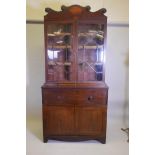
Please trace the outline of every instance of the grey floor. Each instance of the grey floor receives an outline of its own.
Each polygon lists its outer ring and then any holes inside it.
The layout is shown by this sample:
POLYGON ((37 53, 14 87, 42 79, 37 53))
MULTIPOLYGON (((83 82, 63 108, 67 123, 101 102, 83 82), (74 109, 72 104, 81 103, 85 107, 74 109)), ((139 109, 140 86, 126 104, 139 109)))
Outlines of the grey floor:
POLYGON ((27 155, 128 155, 129 153, 129 144, 127 141, 127 135, 120 128, 125 127, 124 120, 119 117, 113 116, 109 114, 108 118, 107 131, 107 140, 106 144, 102 144, 94 140, 81 142, 66 142, 50 140, 48 143, 43 143, 42 140, 42 125, 41 116, 37 117, 28 117, 27 120, 27 136, 26 134, 27 140, 27 155))

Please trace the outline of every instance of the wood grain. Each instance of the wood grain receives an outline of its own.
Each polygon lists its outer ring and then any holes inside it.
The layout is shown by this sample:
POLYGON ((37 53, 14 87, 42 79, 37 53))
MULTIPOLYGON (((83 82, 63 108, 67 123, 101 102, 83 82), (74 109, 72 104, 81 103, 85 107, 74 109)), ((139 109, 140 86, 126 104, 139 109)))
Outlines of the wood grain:
MULTIPOLYGON (((108 87, 105 82, 105 61, 103 64, 103 76, 102 81, 84 81, 79 80, 78 71, 79 67, 78 56, 80 49, 81 51, 82 46, 78 45, 78 30, 80 25, 91 24, 98 24, 102 25, 104 33, 104 51, 106 51, 107 27, 107 18, 104 14, 107 10, 103 8, 95 12, 91 12, 90 6, 83 7, 78 5, 73 5, 68 7, 64 6, 61 7, 61 11, 56 11, 50 8, 46 8, 45 10, 47 14, 44 17, 44 28, 45 50, 45 82, 42 87, 42 105, 43 127, 43 141, 46 142, 51 139, 67 141, 77 141, 90 140, 92 139, 97 140, 104 144, 106 143, 106 131, 107 117, 108 95, 108 87), (46 52, 50 49, 52 50, 54 45, 54 49, 59 50, 59 56, 63 56, 60 53, 66 48, 66 44, 58 45, 50 44, 54 36, 59 37, 63 37, 67 35, 71 37, 71 43, 67 45, 67 49, 71 49, 71 62, 69 66, 71 67, 71 76, 69 80, 65 80, 62 75, 64 74, 63 69, 64 65, 58 66, 53 72, 52 68, 53 60, 49 65, 48 53, 46 52), (51 32, 48 33, 48 27, 55 24, 65 25, 67 24, 71 25, 71 32, 63 32, 55 33, 50 29, 51 32), (57 72, 61 73, 61 78, 53 75, 57 72)), ((89 48, 89 53, 96 49, 96 45, 91 46, 87 44, 86 49, 89 48)), ((64 60, 59 61, 65 64, 64 60)), ((54 67, 59 65, 57 63, 54 67)))

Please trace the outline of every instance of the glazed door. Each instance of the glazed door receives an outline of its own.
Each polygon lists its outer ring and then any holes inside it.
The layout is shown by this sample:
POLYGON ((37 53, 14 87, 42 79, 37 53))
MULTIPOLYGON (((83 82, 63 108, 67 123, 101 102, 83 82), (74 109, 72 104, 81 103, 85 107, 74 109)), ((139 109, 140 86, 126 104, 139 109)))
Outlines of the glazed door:
POLYGON ((45 31, 46 31, 45 35, 46 41, 46 50, 47 48, 46 55, 46 77, 47 81, 56 82, 73 82, 75 81, 75 77, 74 68, 75 68, 74 64, 75 60, 75 56, 73 50, 73 24, 71 23, 60 23, 48 22, 50 23, 46 24, 45 31))
POLYGON ((74 107, 57 106, 45 106, 43 110, 44 128, 44 133, 46 133, 48 135, 73 135, 74 131, 74 107))
POLYGON ((76 131, 78 135, 103 135, 103 136, 105 135, 106 127, 106 123, 105 125, 106 119, 106 110, 104 108, 92 106, 93 107, 89 106, 90 107, 79 107, 75 108, 76 127, 76 131))
POLYGON ((78 44, 77 59, 78 73, 77 77, 79 82, 93 82, 104 81, 104 61, 105 57, 104 53, 104 38, 105 34, 104 33, 105 29, 104 28, 104 24, 88 23, 89 22, 85 23, 79 23, 78 26, 78 31, 77 29, 78 35, 77 34, 78 40, 78 44))

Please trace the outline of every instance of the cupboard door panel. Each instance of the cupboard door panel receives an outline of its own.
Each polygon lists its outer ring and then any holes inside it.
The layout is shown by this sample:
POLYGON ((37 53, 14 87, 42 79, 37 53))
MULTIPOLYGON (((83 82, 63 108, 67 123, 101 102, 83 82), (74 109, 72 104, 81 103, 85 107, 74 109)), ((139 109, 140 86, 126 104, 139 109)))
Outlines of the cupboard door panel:
POLYGON ((95 82, 104 81, 104 24, 94 23, 96 24, 80 23, 78 25, 78 50, 77 55, 78 65, 77 63, 78 71, 78 81, 87 81, 95 82))
POLYGON ((71 82, 75 81, 75 75, 74 70, 75 66, 74 61, 75 63, 75 57, 73 49, 73 23, 69 23, 49 22, 48 23, 46 26, 46 38, 47 46, 46 44, 47 49, 46 53, 47 55, 46 60, 47 58, 47 62, 46 66, 47 70, 46 69, 47 75, 47 81, 50 82, 71 82))
POLYGON ((106 108, 98 107, 78 107, 80 108, 75 108, 76 122, 76 130, 78 135, 105 135, 106 127, 106 108))
POLYGON ((74 133, 74 107, 67 107, 63 106, 59 107, 53 106, 44 106, 43 112, 44 122, 44 130, 47 135, 70 135, 74 133))

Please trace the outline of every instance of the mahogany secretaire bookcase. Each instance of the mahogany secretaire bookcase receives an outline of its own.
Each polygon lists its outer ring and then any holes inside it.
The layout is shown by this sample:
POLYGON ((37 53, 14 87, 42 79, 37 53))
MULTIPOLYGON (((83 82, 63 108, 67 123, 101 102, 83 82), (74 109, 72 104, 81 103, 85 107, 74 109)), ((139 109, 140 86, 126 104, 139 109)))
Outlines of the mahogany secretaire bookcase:
POLYGON ((105 82, 105 54, 106 48, 107 26, 107 18, 104 14, 106 9, 101 9, 95 12, 91 12, 89 6, 84 7, 77 5, 73 5, 68 7, 64 6, 61 7, 61 11, 55 11, 50 8, 46 8, 47 15, 44 16, 45 47, 45 75, 46 79, 45 83, 42 87, 42 100, 43 122, 43 139, 45 143, 50 139, 70 141, 77 141, 94 139, 104 143, 106 142, 107 107, 108 93, 108 87, 105 82))

